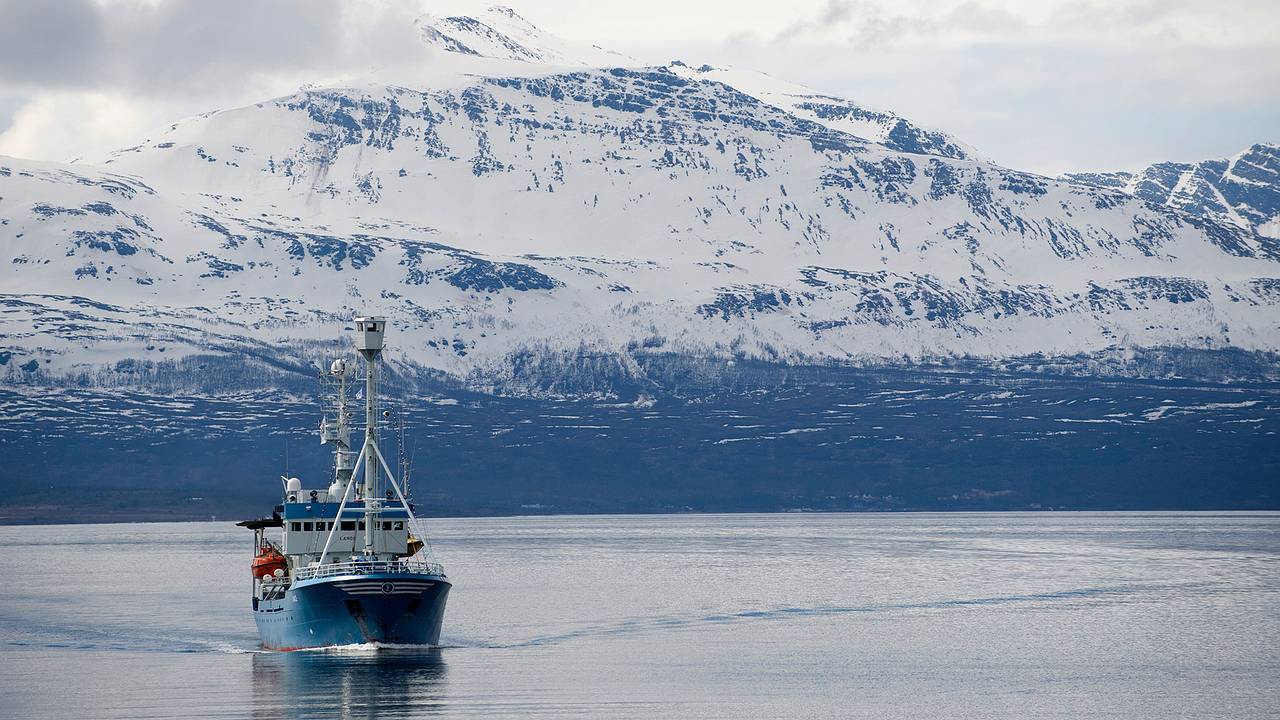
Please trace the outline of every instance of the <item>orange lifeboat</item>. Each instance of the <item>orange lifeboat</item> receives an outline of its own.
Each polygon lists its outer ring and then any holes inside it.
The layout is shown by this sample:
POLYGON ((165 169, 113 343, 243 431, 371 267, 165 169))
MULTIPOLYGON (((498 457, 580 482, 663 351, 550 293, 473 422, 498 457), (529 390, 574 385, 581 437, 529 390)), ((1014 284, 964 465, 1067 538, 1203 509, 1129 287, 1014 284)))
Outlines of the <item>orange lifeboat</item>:
POLYGON ((274 575, 277 570, 287 573, 287 559, 272 546, 264 546, 259 549, 259 554, 252 559, 252 573, 255 580, 274 575))

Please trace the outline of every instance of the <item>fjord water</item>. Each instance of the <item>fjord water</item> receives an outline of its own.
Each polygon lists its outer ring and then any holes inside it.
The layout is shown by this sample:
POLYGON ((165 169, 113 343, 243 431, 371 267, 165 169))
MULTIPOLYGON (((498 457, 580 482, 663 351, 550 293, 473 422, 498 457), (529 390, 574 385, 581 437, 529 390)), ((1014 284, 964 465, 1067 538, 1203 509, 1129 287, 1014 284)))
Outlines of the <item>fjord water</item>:
POLYGON ((359 647, 288 653, 260 652, 248 608, 248 533, 227 523, 0 527, 0 715, 7 718, 296 717, 405 717, 471 715, 622 717, 1116 717, 1133 718, 1280 717, 1280 513, 1013 513, 1007 514, 833 514, 621 516, 454 519, 430 522, 435 545, 454 582, 441 649, 359 647))

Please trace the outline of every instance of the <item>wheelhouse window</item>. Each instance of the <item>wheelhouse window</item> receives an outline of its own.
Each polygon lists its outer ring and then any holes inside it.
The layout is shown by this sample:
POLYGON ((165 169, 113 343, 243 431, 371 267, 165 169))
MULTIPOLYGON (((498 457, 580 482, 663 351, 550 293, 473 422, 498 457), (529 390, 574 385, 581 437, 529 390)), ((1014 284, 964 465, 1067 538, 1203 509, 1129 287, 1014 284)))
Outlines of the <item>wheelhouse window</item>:
POLYGON ((301 531, 302 523, 296 521, 291 523, 291 531, 301 531))
POLYGON ((356 529, 356 525, 355 521, 341 521, 340 529, 343 531, 353 531, 356 529))
POLYGON ((309 522, 303 522, 303 532, 309 532, 313 531, 313 523, 309 522))
POLYGON ((382 531, 389 531, 392 529, 392 525, 391 521, 382 521, 382 531))
POLYGON ((404 529, 404 525, 403 521, 395 521, 393 524, 393 530, 399 531, 404 529))

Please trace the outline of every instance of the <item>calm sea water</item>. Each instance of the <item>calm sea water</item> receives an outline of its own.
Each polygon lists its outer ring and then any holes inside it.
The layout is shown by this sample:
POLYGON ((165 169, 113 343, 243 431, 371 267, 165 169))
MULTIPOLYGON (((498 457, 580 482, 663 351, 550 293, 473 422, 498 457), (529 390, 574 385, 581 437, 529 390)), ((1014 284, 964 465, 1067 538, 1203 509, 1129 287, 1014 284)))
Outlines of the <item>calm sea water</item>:
POLYGON ((288 653, 259 652, 247 601, 250 533, 225 523, 0 528, 0 718, 24 718, 549 716, 617 717, 1122 718, 1280 717, 1280 514, 1066 514, 1044 513, 567 517, 439 520, 431 523, 436 550, 455 581, 440 649, 358 647, 288 653))

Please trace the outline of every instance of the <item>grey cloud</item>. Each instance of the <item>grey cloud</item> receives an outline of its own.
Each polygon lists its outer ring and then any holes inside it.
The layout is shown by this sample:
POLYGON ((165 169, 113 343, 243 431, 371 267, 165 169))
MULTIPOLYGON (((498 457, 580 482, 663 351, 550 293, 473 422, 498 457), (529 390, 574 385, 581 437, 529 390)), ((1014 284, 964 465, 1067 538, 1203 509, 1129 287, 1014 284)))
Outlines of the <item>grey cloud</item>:
MULTIPOLYGON (((351 42, 344 12, 353 12, 356 6, 336 0, 220 0, 216 2, 173 0, 155 5, 129 4, 98 5, 86 0, 57 0, 33 3, 16 0, 0 0, 0 81, 9 88, 118 90, 141 94, 202 94, 236 87, 253 74, 304 70, 339 71, 374 57, 385 58, 387 48, 381 43, 351 42)), ((410 23, 414 14, 405 6, 394 22, 410 23)))
POLYGON ((911 18, 903 16, 892 17, 871 17, 861 24, 855 34, 850 37, 850 42, 857 50, 866 50, 887 47, 906 37, 931 33, 936 27, 932 20, 911 18))
POLYGON ((935 24, 930 18, 895 14, 886 14, 876 5, 866 0, 830 0, 815 17, 799 20, 785 28, 774 38, 774 43, 785 44, 809 35, 820 34, 837 28, 852 27, 853 31, 848 40, 854 48, 861 50, 888 46, 903 38, 917 34, 926 34, 933 31, 935 24))
POLYGON ((102 59, 104 46, 99 10, 88 0, 50 0, 39 2, 27 2, 23 0, 1 0, 0 5, 0 82, 11 83, 21 82, 62 84, 70 81, 87 82, 99 75, 95 61, 102 59))
POLYGON ((126 63, 118 75, 134 86, 150 85, 164 87, 238 81, 254 68, 289 69, 319 64, 339 43, 338 22, 339 4, 326 0, 318 2, 254 2, 250 0, 235 0, 231 2, 172 2, 136 14, 123 24, 118 16, 108 18, 105 23, 115 46, 113 55, 126 63))
POLYGON ((749 48, 753 48, 762 41, 755 32, 748 31, 738 31, 726 37, 723 42, 723 46, 732 48, 736 47, 749 48))
POLYGON ((852 16, 856 6, 852 0, 829 0, 820 17, 820 22, 825 25, 831 25, 840 23, 849 20, 852 16))
POLYGON ((811 33, 824 31, 848 22, 858 12, 868 14, 874 10, 867 2, 859 0, 828 0, 827 4, 815 18, 807 18, 798 20, 782 30, 775 38, 775 42, 785 42, 811 33))

